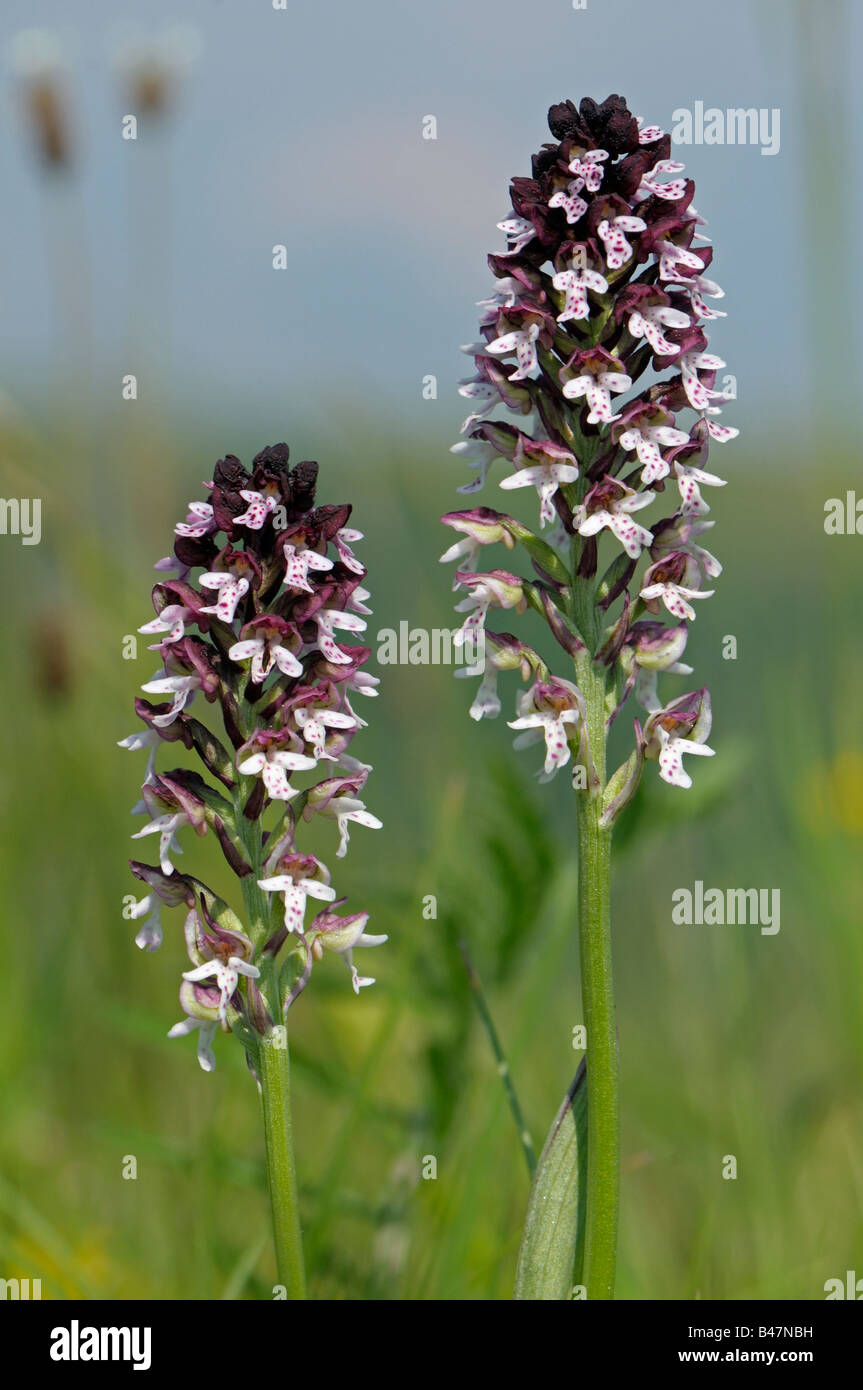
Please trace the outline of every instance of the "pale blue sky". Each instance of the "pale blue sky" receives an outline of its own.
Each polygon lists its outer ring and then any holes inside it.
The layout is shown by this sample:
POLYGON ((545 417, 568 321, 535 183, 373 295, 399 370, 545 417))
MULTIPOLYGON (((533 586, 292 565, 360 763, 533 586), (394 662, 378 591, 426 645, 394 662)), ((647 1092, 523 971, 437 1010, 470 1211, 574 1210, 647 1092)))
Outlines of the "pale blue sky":
MULTIPOLYGON (((429 419, 419 386, 425 372, 438 375, 442 410, 455 429, 464 413, 453 386, 466 365, 456 348, 475 336, 475 302, 489 290, 485 253, 503 245, 494 223, 506 213, 508 177, 529 172, 529 156, 546 138, 545 113, 551 101, 621 91, 638 114, 669 129, 674 108, 694 106, 780 108, 781 149, 767 158, 756 147, 698 146, 681 151, 717 249, 713 272, 728 295, 712 341, 739 379, 740 399, 733 418, 744 426, 800 411, 813 345, 809 283, 819 216, 843 223, 816 253, 835 316, 849 337, 859 321, 859 275, 848 273, 859 223, 860 99, 849 87, 853 48, 860 49, 861 5, 800 1, 804 10, 847 17, 847 28, 823 42, 821 90, 832 104, 847 83, 851 122, 842 158, 848 184, 845 210, 818 186, 800 93, 799 52, 815 67, 818 47, 798 40, 796 0, 653 0, 588 0, 584 11, 565 0, 460 0, 297 3, 275 12, 270 0, 187 0, 187 4, 114 0, 6 0, 2 25, 4 95, 0 163, 3 202, 0 274, 0 383, 33 404, 49 374, 59 330, 54 258, 74 257, 79 232, 90 266, 98 389, 114 393, 115 373, 130 369, 129 307, 159 324, 174 397, 184 405, 223 411, 309 396, 360 400, 403 422, 429 419), (21 121, 8 59, 10 36, 32 26, 60 29, 68 50, 79 169, 66 206, 45 187, 21 121), (120 139, 120 116, 130 108, 107 58, 119 22, 152 32, 164 23, 191 23, 200 31, 201 48, 168 129, 132 144, 120 139), (146 284, 147 244, 168 245, 172 278, 146 284), (270 269, 273 243, 286 243, 293 268, 281 274, 270 269), (421 139, 422 116, 437 117, 438 140, 421 139), (138 182, 141 177, 171 188, 170 202, 138 182)), ((838 350, 815 319, 822 361, 838 350)))

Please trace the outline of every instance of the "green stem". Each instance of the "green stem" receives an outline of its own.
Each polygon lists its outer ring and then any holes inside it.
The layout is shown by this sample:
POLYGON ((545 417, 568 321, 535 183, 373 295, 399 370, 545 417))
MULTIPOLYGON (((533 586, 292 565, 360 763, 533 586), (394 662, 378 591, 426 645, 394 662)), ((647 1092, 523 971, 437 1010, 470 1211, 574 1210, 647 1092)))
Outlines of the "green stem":
POLYGON ((258 1057, 258 1071, 260 1077, 266 1160, 278 1278, 285 1289, 289 1300, 305 1299, 305 1279, 299 1211, 298 1190, 294 1157, 290 1097, 290 1066, 286 1030, 282 1028, 261 1041, 258 1057))
MULTIPOLYGON (((287 1029, 284 1023, 277 964, 270 957, 258 958, 261 969, 260 988, 276 1026, 269 1035, 261 1038, 255 1056, 256 1068, 260 1082, 268 1184, 278 1276, 289 1300, 305 1299, 305 1277, 291 1111, 290 1066, 287 1029)), ((236 823, 254 871, 242 880, 249 934, 258 952, 269 936, 271 928, 268 902, 257 881, 262 873, 263 852, 260 822, 250 822, 242 814, 242 806, 249 789, 245 778, 235 798, 236 823)))
POLYGON ((585 696, 589 746, 599 785, 577 793, 577 809, 579 848, 579 931, 583 1011, 587 1038, 587 1083, 588 1107, 587 1184, 583 1278, 588 1300, 611 1300, 614 1294, 619 1202, 619 1067, 613 992, 610 908, 610 865, 611 831, 600 827, 601 789, 605 781, 605 679, 588 657, 578 662, 581 688, 585 696))

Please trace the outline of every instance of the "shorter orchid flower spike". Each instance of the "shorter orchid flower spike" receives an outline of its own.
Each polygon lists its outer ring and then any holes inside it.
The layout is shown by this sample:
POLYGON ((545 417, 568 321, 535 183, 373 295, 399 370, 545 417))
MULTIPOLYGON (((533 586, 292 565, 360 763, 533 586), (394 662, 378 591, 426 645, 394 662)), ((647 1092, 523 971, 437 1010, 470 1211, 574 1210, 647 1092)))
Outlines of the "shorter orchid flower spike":
POLYGON ((685 753, 712 757, 716 751, 705 745, 710 733, 712 721, 710 698, 706 688, 681 697, 649 715, 644 728, 645 758, 658 760, 661 778, 671 785, 689 789, 693 780, 683 768, 682 757, 685 753))
MULTIPOLYGON (((248 472, 233 454, 216 462, 205 502, 195 502, 174 531, 174 554, 157 562, 159 577, 150 592, 155 615, 139 629, 152 636, 163 665, 134 703, 144 731, 121 740, 121 747, 149 752, 139 804, 133 810, 147 819, 134 838, 158 838, 157 864, 131 863, 132 874, 146 885, 144 895, 127 900, 123 914, 136 922, 138 948, 151 953, 163 943, 162 909, 184 906, 188 965, 180 984, 181 1019, 168 1036, 198 1035, 198 1060, 205 1071, 215 1066, 212 1042, 219 1031, 237 1035, 252 1073, 260 1080, 261 1046, 302 990, 311 972, 314 946, 303 938, 306 900, 335 901, 327 865, 295 845, 302 812, 335 818, 343 855, 351 822, 378 827, 358 795, 372 769, 350 753, 353 736, 366 725, 350 706, 353 695, 376 696, 378 679, 363 669, 372 651, 350 641, 350 634, 366 631, 366 569, 352 547, 363 535, 351 525, 351 506, 316 503, 318 464, 307 459, 291 467, 287 444, 277 444, 260 451, 248 472), (206 884, 174 867, 180 831, 188 827, 199 837, 210 831, 242 887, 248 926, 206 884), (176 744, 199 758, 206 776, 187 767, 156 770, 162 745, 176 744), (284 911, 275 927, 263 893, 280 896, 284 911), (189 712, 198 698, 207 702, 206 723, 189 712), (310 774, 302 787, 291 785, 291 775, 310 774), (277 966, 259 984, 263 961, 277 966)), ((340 934, 336 921, 319 923, 318 939, 350 960, 350 944, 376 944, 379 939, 363 937, 361 913, 340 934)), ((490 357, 482 374, 500 400, 527 390, 507 383, 508 368, 490 357)), ((355 986, 366 983, 352 970, 355 986)))

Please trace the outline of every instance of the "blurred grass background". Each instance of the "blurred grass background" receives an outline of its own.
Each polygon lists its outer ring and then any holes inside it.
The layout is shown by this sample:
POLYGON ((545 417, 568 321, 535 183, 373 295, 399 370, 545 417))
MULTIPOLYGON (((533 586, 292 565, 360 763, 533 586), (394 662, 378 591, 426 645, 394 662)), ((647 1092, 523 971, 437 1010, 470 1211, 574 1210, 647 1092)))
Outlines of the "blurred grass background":
MULTIPOLYGON (((7 734, 2 769, 4 1003, 0 1019, 4 1118, 0 1131, 0 1265, 7 1276, 41 1277, 51 1297, 231 1298, 269 1295, 273 1279, 256 1097, 238 1047, 221 1042, 215 1076, 200 1074, 190 1045, 167 1041, 182 961, 179 914, 170 914, 164 949, 143 957, 121 912, 141 758, 113 747, 133 726, 131 698, 154 664, 141 643, 137 662, 121 659, 122 638, 147 618, 150 566, 216 455, 229 447, 244 457, 282 433, 323 460, 323 499, 354 501, 374 593, 375 626, 443 626, 451 620, 436 517, 452 497, 437 445, 306 413, 282 430, 247 427, 218 446, 195 426, 176 427, 168 447, 128 439, 111 500, 68 435, 45 439, 19 419, 2 440, 4 496, 36 478, 48 523, 40 547, 2 546, 8 656, 0 671, 7 734), (122 1179, 124 1156, 137 1157, 138 1180, 122 1179), (135 512, 131 530, 116 523, 124 503, 135 512)), ((685 797, 648 776, 619 838, 615 885, 615 951, 623 1070, 624 1178, 620 1295, 625 1298, 821 1298, 824 1281, 859 1263, 863 1182, 860 1154, 863 987, 860 928, 863 738, 858 725, 860 580, 854 538, 823 535, 823 480, 795 465, 790 446, 767 456, 742 440, 730 465, 733 485, 716 498, 717 551, 727 563, 718 598, 695 627, 689 655, 714 694, 716 757, 685 797), (782 931, 770 938, 752 927, 682 927, 671 924, 671 892, 700 878, 708 885, 780 888, 782 931), (737 661, 720 656, 726 633, 738 637, 737 661), (726 1154, 737 1157, 737 1181, 721 1179, 726 1154)), ((475 725, 466 717, 468 687, 444 667, 385 666, 362 752, 376 766, 368 801, 387 826, 379 836, 355 834, 339 883, 392 941, 375 955, 378 985, 355 1000, 339 962, 323 963, 291 1019, 300 1164, 312 1291, 323 1298, 509 1298, 528 1179, 456 944, 465 937, 484 981, 537 1145, 578 1062, 570 1037, 580 1017, 575 936, 573 821, 564 779, 544 789, 533 783, 535 754, 512 755, 504 723, 475 725), (425 1155, 437 1158, 437 1179, 419 1177, 425 1155), (422 917, 427 894, 437 896, 437 919, 422 917)), ((207 840, 186 844, 186 865, 238 896, 207 840)))
MULTIPOLYGON (((0 494, 43 498, 43 540, 36 548, 1 539, 5 648, 0 677, 5 739, 0 772, 0 916, 4 973, 0 1022, 0 1276, 42 1278, 45 1298, 268 1299, 274 1281, 257 1099, 238 1047, 219 1039, 215 1075, 200 1073, 190 1043, 167 1041, 183 959, 180 913, 166 914, 166 945, 154 956, 138 953, 121 905, 134 886, 126 867, 143 759, 114 745, 135 727, 131 699, 156 666, 140 639, 138 661, 123 661, 122 640, 150 616, 151 568, 217 457, 287 439, 295 455, 322 461, 320 501, 354 503, 378 628, 451 626, 450 574, 436 564, 447 540, 436 517, 457 504, 450 428, 431 423, 421 435, 393 401, 333 406, 332 392, 220 419, 217 388, 205 419, 145 402, 122 404, 115 380, 87 379, 86 278, 81 272, 73 185, 46 189, 45 223, 62 225, 67 254, 57 287, 58 362, 46 364, 42 399, 0 401, 0 494), (137 1158, 137 1179, 122 1178, 127 1156, 137 1158)), ((720 455, 731 486, 712 497, 716 552, 727 566, 716 598, 695 624, 687 656, 713 693, 717 758, 694 769, 695 789, 685 796, 648 775, 617 836, 614 931, 623 1080, 623 1200, 619 1297, 633 1299, 823 1298, 825 1281, 861 1267, 863 1244, 863 947, 860 929, 863 817, 859 541, 823 534, 824 501, 858 485, 859 459, 846 431, 826 425, 802 397, 798 417, 762 422, 720 455), (708 886, 780 888, 782 931, 672 925, 671 892, 699 879, 708 886), (722 660, 725 635, 737 637, 737 660, 722 660), (737 1180, 722 1180, 725 1155, 737 1158, 737 1180)), ((565 780, 537 787, 534 753, 513 754, 504 720, 475 726, 467 716, 471 688, 443 667, 387 666, 357 753, 375 766, 367 803, 386 823, 380 835, 356 832, 338 884, 392 940, 373 957, 378 984, 355 1000, 339 961, 324 961, 291 1017, 296 1127, 311 1294, 328 1299, 509 1299, 528 1184, 522 1155, 457 947, 464 937, 483 980, 538 1149, 579 1059, 571 1032, 581 1020, 575 927, 574 818, 565 780), (437 1178, 420 1177, 427 1156, 436 1158, 437 1178), (437 897, 437 917, 423 917, 426 896, 437 897)), ((135 339, 156 372, 159 346, 145 332, 160 271, 143 232, 135 339)), ((240 901, 210 842, 185 837, 186 866, 240 901)), ((831 334, 832 302, 813 299, 814 361, 831 334)), ((819 207, 839 196, 827 164, 816 160, 819 207)), ((506 710, 518 686, 502 682, 506 710)))

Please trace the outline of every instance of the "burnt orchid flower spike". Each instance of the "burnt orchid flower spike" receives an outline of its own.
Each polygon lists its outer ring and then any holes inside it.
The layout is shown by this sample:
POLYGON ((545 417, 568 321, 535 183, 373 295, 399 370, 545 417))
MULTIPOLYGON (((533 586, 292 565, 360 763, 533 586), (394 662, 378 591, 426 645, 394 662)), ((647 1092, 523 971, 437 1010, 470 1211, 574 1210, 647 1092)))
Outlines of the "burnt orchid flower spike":
MULTIPOLYGON (((708 331, 723 293, 709 274, 714 253, 692 204, 694 185, 671 155, 670 135, 633 117, 622 97, 559 103, 548 112, 552 139, 534 157, 530 176, 512 179, 510 212, 497 224, 507 243, 488 257, 495 285, 480 302, 479 338, 464 348, 475 368, 459 387, 471 409, 453 451, 475 474, 459 491, 473 495, 493 480, 508 499, 534 492, 539 507, 536 529, 486 505, 448 513, 442 520, 458 534, 441 559, 455 564, 463 623, 459 640, 484 638, 484 672, 470 715, 478 721, 501 712, 498 677, 516 669, 528 685, 515 702, 516 745, 543 745, 542 780, 572 765, 579 834, 579 916, 589 1124, 582 1268, 577 1279, 591 1299, 613 1297, 619 1185, 618 1066, 610 966, 609 874, 612 825, 635 794, 646 763, 656 762, 661 779, 676 789, 691 786, 686 755, 709 755, 710 699, 706 689, 672 698, 660 693, 660 677, 692 673, 683 660, 688 631, 722 566, 700 542, 710 527, 708 493, 724 481, 706 466, 709 446, 730 441, 739 431, 719 421, 726 395, 715 383, 724 361, 709 350, 708 331), (513 633, 495 634, 488 625, 497 609, 545 618, 562 666, 553 672, 513 633), (632 752, 615 772, 605 768, 608 728, 630 700, 639 708, 632 752), (485 556, 504 545, 506 569, 485 556), (520 546, 533 571, 516 573, 520 546)), ((525 1255, 519 1270, 519 1296, 537 1296, 538 1276, 525 1255)))
POLYGON ((363 534, 349 526, 350 506, 315 506, 317 463, 303 461, 291 469, 287 445, 277 444, 256 456, 250 473, 231 455, 217 462, 206 500, 194 501, 176 527, 173 554, 155 565, 161 576, 151 593, 155 617, 140 626, 161 664, 134 705, 144 727, 119 745, 148 754, 138 813, 147 819, 133 839, 158 842, 157 864, 131 861, 132 872, 148 890, 127 912, 138 923, 137 946, 151 952, 163 944, 163 909, 183 908, 185 951, 191 964, 181 975, 179 994, 183 1017, 168 1033, 173 1039, 196 1033, 198 1062, 209 1073, 216 1063, 215 1039, 231 1032, 240 1040, 261 1092, 279 1278, 289 1297, 303 1297, 304 1281, 289 1108, 287 1013, 327 951, 343 957, 355 993, 375 982, 354 965, 354 950, 381 944, 387 937, 366 933, 367 913, 335 914, 330 869, 301 845, 303 824, 317 817, 336 822, 335 859, 346 855, 352 827, 381 828, 362 798, 371 768, 348 751, 363 722, 351 705, 355 696, 376 696, 377 678, 362 670, 371 651, 348 640, 365 629, 365 567, 353 549, 363 534), (189 833, 214 836, 242 889, 242 915, 179 866, 189 833), (173 767, 170 749, 179 744, 199 757, 201 771, 173 767), (310 897, 323 907, 307 921, 310 897))

